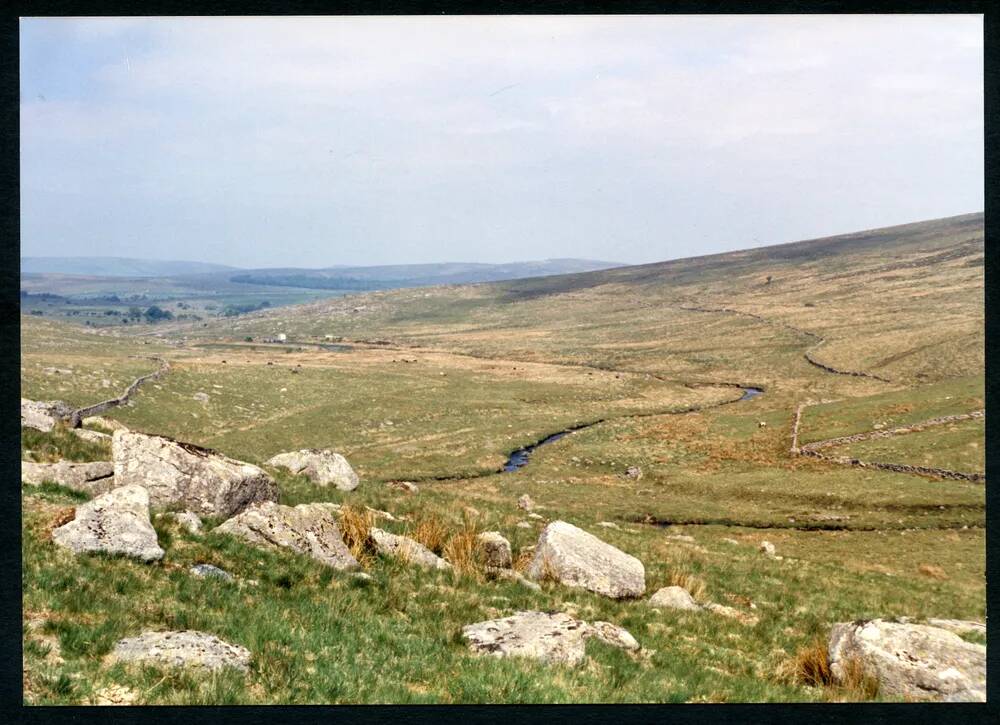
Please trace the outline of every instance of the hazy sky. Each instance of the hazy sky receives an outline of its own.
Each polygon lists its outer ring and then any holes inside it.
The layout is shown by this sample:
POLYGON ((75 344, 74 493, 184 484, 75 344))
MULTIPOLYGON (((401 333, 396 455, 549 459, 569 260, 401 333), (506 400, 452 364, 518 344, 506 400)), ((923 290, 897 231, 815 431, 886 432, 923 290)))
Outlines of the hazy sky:
POLYGON ((572 256, 637 263, 782 242, 983 209, 983 57, 981 16, 675 16, 615 17, 27 19, 21 23, 21 255, 100 255, 202 260, 244 266, 313 266, 450 261, 508 261, 572 256))

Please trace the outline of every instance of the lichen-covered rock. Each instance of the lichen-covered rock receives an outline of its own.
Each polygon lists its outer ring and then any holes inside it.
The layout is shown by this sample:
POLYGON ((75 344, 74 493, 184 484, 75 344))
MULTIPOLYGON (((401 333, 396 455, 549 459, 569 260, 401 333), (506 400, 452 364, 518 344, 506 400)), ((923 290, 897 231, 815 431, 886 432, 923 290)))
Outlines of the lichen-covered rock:
POLYGON ((337 570, 351 570, 359 568, 359 564, 345 544, 337 522, 338 506, 324 503, 303 504, 293 507, 277 504, 272 501, 255 504, 217 527, 213 531, 236 536, 256 545, 268 548, 285 548, 309 556, 337 570))
POLYGON ((419 492, 419 488, 415 483, 407 481, 389 481, 386 485, 391 488, 398 489, 410 494, 416 494, 419 492))
POLYGON ((485 566, 497 568, 510 568, 512 564, 512 552, 510 542, 497 531, 489 531, 478 534, 477 541, 480 556, 485 566))
POLYGON ((147 562, 159 560, 165 553, 159 546, 156 533, 149 519, 149 498, 146 490, 139 486, 123 486, 115 489, 77 507, 74 520, 54 530, 51 535, 55 543, 76 553, 101 552, 126 555, 147 562))
POLYGON ((669 586, 656 591, 648 602, 650 606, 661 608, 666 608, 693 611, 697 611, 702 609, 687 590, 679 586, 669 586))
POLYGON ((197 667, 212 670, 231 668, 248 672, 252 654, 246 648, 228 643, 213 635, 191 630, 169 632, 145 632, 138 636, 120 640, 115 646, 111 654, 111 662, 133 663, 163 667, 197 667))
POLYGON ((189 533, 196 535, 200 533, 203 525, 199 516, 191 511, 182 511, 174 514, 174 520, 189 533))
POLYGON ((645 589, 645 571, 641 561, 602 541, 591 534, 564 521, 553 521, 543 530, 536 546, 534 556, 526 572, 529 578, 537 580, 551 578, 568 586, 584 588, 595 593, 617 599, 643 596, 645 589))
POLYGON ((21 479, 24 484, 35 485, 48 481, 92 495, 98 495, 106 493, 116 487, 113 463, 106 461, 84 463, 67 461, 45 464, 21 461, 21 479))
POLYGON ((227 581, 233 581, 232 575, 224 570, 210 564, 202 564, 194 564, 189 570, 192 575, 201 578, 218 578, 227 581))
POLYGON ((75 429, 70 429, 74 435, 88 442, 95 443, 103 443, 111 441, 111 435, 97 431, 80 428, 73 428, 75 429))
POLYGON ((600 621, 596 621, 591 624, 592 636, 607 644, 630 651, 636 651, 640 649, 640 645, 628 631, 621 627, 608 622, 600 621))
POLYGON ((207 449, 161 437, 126 431, 115 431, 112 444, 115 478, 118 485, 139 485, 148 489, 152 506, 182 505, 200 515, 230 517, 256 502, 278 500, 278 491, 274 480, 257 466, 232 459, 207 449))
POLYGON ((29 427, 44 432, 50 432, 58 421, 68 419, 74 411, 73 407, 62 401, 34 401, 29 399, 21 398, 21 427, 29 427))
POLYGON ((760 552, 766 556, 773 557, 776 555, 776 548, 771 542, 767 541, 762 541, 759 547, 760 552))
POLYGON ((119 430, 128 430, 127 426, 113 419, 99 416, 90 416, 82 419, 82 424, 84 427, 91 426, 98 426, 103 428, 112 432, 119 430))
POLYGON ((530 512, 534 506, 534 502, 528 494, 524 494, 519 497, 517 504, 520 509, 530 512))
POLYGON ((970 634, 986 635, 986 624, 982 622, 966 620, 946 619, 932 618, 927 620, 928 625, 944 629, 959 635, 970 634))
POLYGON ((953 701, 986 701, 986 646, 967 642, 952 632, 933 626, 877 620, 834 624, 828 645, 831 672, 835 681, 841 682, 845 679, 847 664, 851 659, 859 662, 865 674, 878 680, 880 694, 899 697, 953 701))
POLYGON ((720 616, 736 620, 742 624, 749 626, 754 626, 759 622, 759 618, 755 615, 747 613, 735 608, 713 602, 708 602, 703 608, 720 616))
POLYGON ((378 553, 393 558, 398 558, 428 569, 449 570, 453 567, 446 561, 418 542, 408 537, 393 534, 377 528, 372 528, 369 533, 370 539, 378 553))
POLYGON ((293 473, 305 475, 320 486, 334 485, 338 490, 349 491, 356 489, 359 484, 359 478, 344 456, 329 450, 305 449, 302 450, 278 454, 267 461, 267 465, 286 468, 293 473))
POLYGON ((528 657, 550 663, 577 664, 584 659, 586 638, 597 637, 609 644, 631 650, 638 649, 639 645, 627 631, 605 622, 599 622, 592 625, 564 613, 546 613, 538 611, 520 611, 509 617, 484 621, 463 627, 462 635, 473 652, 496 657, 528 657))

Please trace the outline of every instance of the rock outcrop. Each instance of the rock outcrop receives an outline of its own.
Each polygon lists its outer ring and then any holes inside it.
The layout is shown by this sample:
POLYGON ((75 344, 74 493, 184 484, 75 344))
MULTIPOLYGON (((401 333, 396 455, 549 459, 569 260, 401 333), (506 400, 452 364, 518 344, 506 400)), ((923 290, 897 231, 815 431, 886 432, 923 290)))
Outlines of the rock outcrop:
POLYGON ((34 401, 29 399, 21 398, 21 427, 29 427, 44 432, 50 432, 58 421, 68 419, 73 413, 74 409, 63 401, 34 401))
POLYGON ((191 630, 168 632, 145 632, 136 637, 122 639, 115 646, 110 656, 111 662, 133 663, 163 667, 195 667, 213 670, 232 668, 245 672, 249 670, 252 655, 246 648, 228 643, 213 635, 191 630))
POLYGON ((126 555, 147 562, 157 561, 164 556, 164 550, 159 547, 156 533, 149 519, 149 496, 144 488, 132 485, 117 488, 77 507, 74 520, 52 531, 52 539, 58 545, 69 549, 75 553, 101 552, 126 555))
POLYGON ((427 569, 449 570, 453 567, 446 561, 418 542, 408 537, 393 534, 378 528, 372 528, 369 533, 370 540, 379 554, 394 558, 398 558, 417 565, 427 569))
POLYGON ((563 521, 554 521, 544 528, 539 538, 533 558, 526 572, 529 578, 539 580, 550 578, 572 587, 580 587, 598 594, 618 599, 642 596, 645 590, 645 571, 641 561, 602 541, 588 532, 563 521))
POLYGON ((986 696, 986 646, 966 642, 957 635, 942 628, 917 624, 892 622, 877 619, 836 624, 832 628, 828 645, 830 668, 835 681, 841 682, 846 678, 848 662, 854 660, 860 664, 865 674, 877 680, 880 694, 899 697, 959 702, 968 701, 983 702, 986 696))
POLYGON ((86 441, 93 443, 110 443, 111 439, 111 435, 97 431, 80 428, 70 429, 74 435, 86 441))
POLYGON ((286 468, 293 473, 305 475, 320 486, 334 485, 338 490, 349 491, 356 489, 359 484, 359 478, 344 456, 328 450, 305 449, 298 451, 278 454, 266 461, 267 465, 286 468))
POLYGON ((45 464, 21 461, 21 479, 24 484, 36 485, 48 481, 92 495, 98 495, 106 493, 116 487, 113 463, 106 461, 84 463, 67 461, 45 464))
POLYGON ((478 534, 477 541, 479 555, 484 565, 491 568, 510 568, 512 564, 512 552, 510 542, 497 531, 489 531, 478 534))
POLYGON ((293 507, 282 505, 269 501, 255 504, 217 527, 213 531, 239 537, 255 545, 267 548, 285 548, 309 556, 337 570, 351 570, 359 568, 359 564, 345 544, 337 520, 338 506, 323 503, 303 504, 293 507))
POLYGON ((207 449, 161 437, 126 431, 114 431, 112 450, 116 485, 139 485, 147 489, 153 506, 181 505, 200 515, 231 517, 253 503, 278 500, 278 491, 274 480, 257 466, 231 459, 207 449))
POLYGON ((639 645, 629 633, 620 627, 604 622, 588 623, 564 613, 546 613, 538 611, 520 611, 511 616, 463 626, 462 635, 473 652, 496 657, 528 657, 548 663, 578 664, 585 658, 585 639, 596 637, 609 644, 631 650, 639 649, 639 645))

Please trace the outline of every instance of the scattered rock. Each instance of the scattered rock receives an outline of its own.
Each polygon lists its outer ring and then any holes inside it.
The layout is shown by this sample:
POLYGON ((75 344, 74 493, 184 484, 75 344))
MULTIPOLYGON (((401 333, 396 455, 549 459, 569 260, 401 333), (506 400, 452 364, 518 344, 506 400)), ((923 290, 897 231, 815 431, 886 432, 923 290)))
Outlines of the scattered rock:
POLYGON ((251 655, 246 648, 225 642, 213 635, 191 630, 168 632, 145 632, 138 636, 119 640, 111 654, 112 663, 116 662, 145 664, 163 667, 198 667, 210 670, 219 670, 229 667, 245 672, 249 670, 251 655))
POLYGON ((202 522, 198 515, 191 511, 184 511, 173 515, 178 524, 190 533, 196 535, 200 533, 202 529, 202 522))
POLYGON ((449 570, 453 567, 449 563, 418 542, 408 537, 396 535, 373 527, 368 534, 378 553, 393 558, 399 558, 427 569, 449 570))
POLYGON ((899 697, 940 700, 956 702, 968 701, 983 702, 986 697, 986 646, 967 642, 952 632, 934 626, 898 623, 877 619, 836 624, 832 627, 828 646, 831 672, 835 681, 842 682, 846 675, 846 663, 852 659, 859 661, 865 673, 878 681, 880 694, 899 697))
POLYGON ((535 504, 531 498, 528 494, 524 494, 519 497, 517 504, 518 508, 530 512, 533 508, 535 504))
POLYGON ((471 506, 465 506, 463 509, 463 516, 469 519, 474 519, 479 518, 480 514, 479 510, 471 506))
POLYGON ((57 421, 64 420, 72 416, 74 409, 63 401, 37 401, 21 398, 21 426, 35 429, 44 432, 48 432, 52 430, 57 421))
POLYGON ((305 475, 320 486, 334 485, 338 490, 349 491, 356 489, 359 484, 359 478, 344 456, 329 450, 305 449, 297 451, 279 454, 266 461, 267 465, 286 468, 293 473, 305 475))
POLYGON ((520 611, 511 616, 463 626, 462 635, 473 652, 496 657, 528 657, 550 663, 577 664, 585 658, 585 640, 590 637, 597 637, 610 644, 628 649, 638 649, 639 644, 623 629, 601 621, 592 625, 564 613, 546 613, 538 611, 520 611))
POLYGON ((723 538, 722 541, 729 544, 734 545, 740 545, 740 542, 734 539, 730 538, 723 538))
POLYGON ((670 586, 659 589, 648 601, 649 605, 653 607, 695 611, 703 608, 696 602, 688 591, 682 587, 678 586, 670 586))
POLYGON ((148 489, 152 506, 182 505, 200 515, 230 517, 256 502, 278 500, 278 491, 274 480, 257 466, 234 460, 204 448, 162 437, 124 431, 115 431, 112 444, 115 478, 118 485, 136 484, 148 489))
POLYGON ((736 620, 745 625, 749 626, 753 626, 757 624, 759 620, 757 616, 745 613, 737 609, 716 603, 712 602, 705 604, 703 608, 718 615, 736 620))
POLYGON ((72 428, 71 430, 74 435, 86 441, 93 443, 102 443, 111 441, 111 435, 97 431, 89 430, 82 428, 72 428))
POLYGON ((541 585, 528 579, 514 569, 506 568, 487 568, 487 575, 495 579, 510 580, 518 583, 533 591, 541 591, 541 585))
POLYGON ((535 520, 543 520, 542 516, 536 513, 529 513, 527 516, 528 519, 535 520))
POLYGON ((189 570, 191 574, 197 577, 204 578, 212 577, 222 579, 226 581, 233 581, 233 576, 224 570, 210 564, 197 564, 192 566, 189 570))
POLYGON ((356 572, 351 575, 351 579, 356 582, 363 585, 367 585, 373 581, 373 577, 371 575, 364 572, 356 572))
POLYGON ((529 578, 536 580, 552 578, 568 586, 584 588, 595 593, 617 599, 641 596, 645 590, 644 567, 641 561, 602 541, 588 532, 563 521, 551 522, 542 532, 536 547, 534 557, 526 573, 529 578))
POLYGON ((514 525, 519 528, 523 528, 527 529, 534 528, 530 522, 521 520, 514 525))
POLYGON ((359 568, 359 564, 344 543, 336 518, 339 506, 323 503, 303 504, 293 507, 281 505, 269 501, 255 504, 217 527, 213 531, 234 535, 256 545, 272 548, 286 548, 309 556, 337 570, 351 570, 359 568))
POLYGON ((404 491, 411 494, 415 494, 419 492, 419 489, 417 485, 411 482, 405 481, 392 481, 387 483, 388 487, 404 491))
POLYGON ((210 397, 207 393, 203 392, 198 392, 193 394, 192 398, 204 404, 206 404, 210 401, 210 397))
POLYGON ((49 464, 41 464, 28 461, 21 461, 21 479, 24 484, 35 485, 48 481, 92 495, 99 495, 116 488, 113 463, 106 461, 83 463, 65 461, 49 464))
POLYGON ((616 523, 607 521, 602 521, 597 523, 597 525, 606 528, 617 530, 620 528, 616 523))
POLYGON ((771 542, 767 541, 762 541, 759 547, 760 552, 767 556, 774 557, 776 553, 775 546, 771 542))
POLYGON ((594 637, 610 645, 631 651, 636 651, 640 649, 640 645, 628 631, 617 625, 602 621, 596 621, 591 624, 594 637))
POLYGON ((666 535, 667 539, 688 543, 695 543, 695 539, 688 535, 678 534, 666 535))
POLYGON ((511 568, 513 560, 511 546, 508 540, 496 531, 489 531, 478 534, 477 540, 480 556, 485 566, 499 568, 511 568))
POLYGON ((637 466, 628 466, 624 474, 626 478, 637 481, 641 479, 643 474, 641 468, 637 466))
POLYGON ((128 429, 125 425, 113 419, 97 416, 91 416, 82 419, 82 426, 96 426, 104 428, 113 432, 119 430, 127 431, 128 429))
POLYGON ((92 696, 92 703, 99 706, 122 706, 133 705, 138 701, 140 694, 126 686, 111 684, 95 691, 92 696))
POLYGON ((52 531, 53 541, 58 545, 69 549, 77 554, 87 552, 103 552, 134 557, 146 562, 156 561, 163 557, 165 551, 158 545, 156 533, 149 519, 149 497, 147 491, 140 486, 130 485, 117 488, 77 507, 74 520, 52 531))

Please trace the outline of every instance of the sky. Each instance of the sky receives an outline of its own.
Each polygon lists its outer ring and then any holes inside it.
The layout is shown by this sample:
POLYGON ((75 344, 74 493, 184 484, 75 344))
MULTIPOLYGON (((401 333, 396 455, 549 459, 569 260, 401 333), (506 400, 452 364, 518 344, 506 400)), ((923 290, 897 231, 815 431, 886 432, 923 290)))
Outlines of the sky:
POLYGON ((458 261, 499 262, 566 257, 643 263, 791 241, 983 210, 983 17, 970 15, 812 16, 589 16, 21 19, 20 37, 21 256, 113 256, 195 260, 245 267, 354 265, 458 261))

